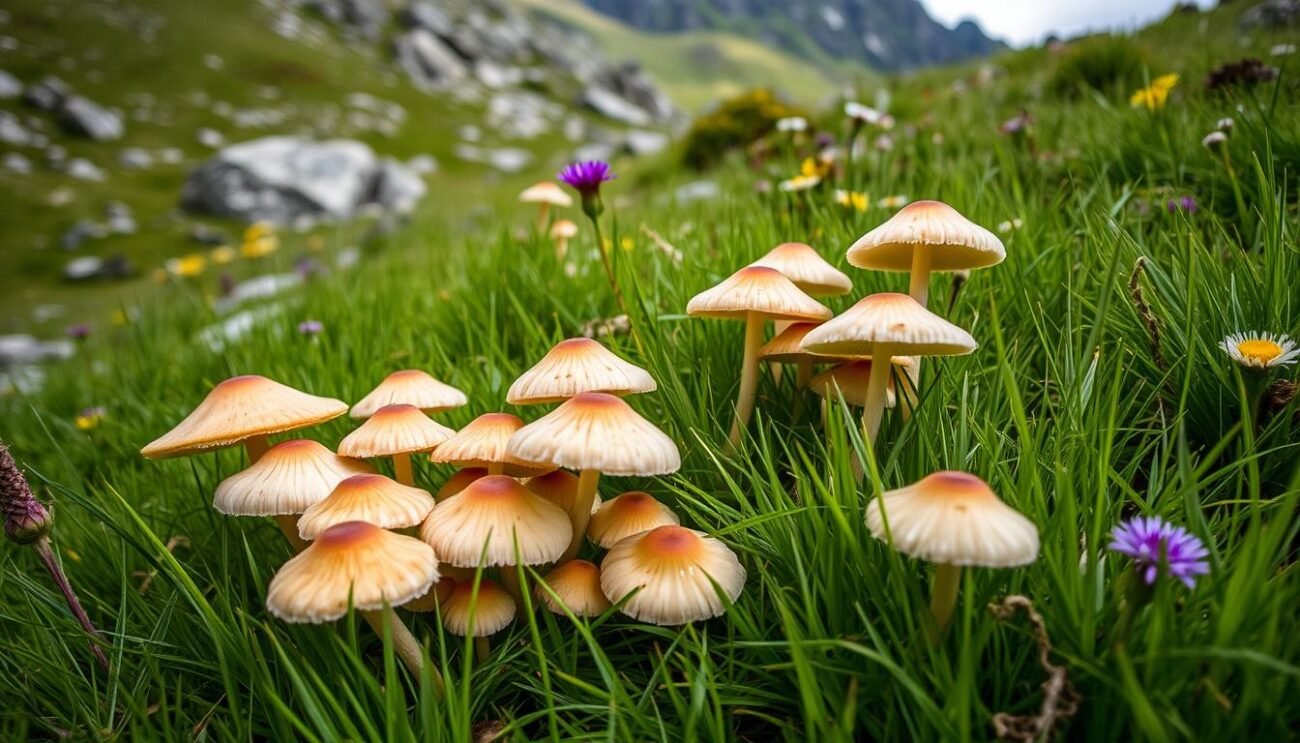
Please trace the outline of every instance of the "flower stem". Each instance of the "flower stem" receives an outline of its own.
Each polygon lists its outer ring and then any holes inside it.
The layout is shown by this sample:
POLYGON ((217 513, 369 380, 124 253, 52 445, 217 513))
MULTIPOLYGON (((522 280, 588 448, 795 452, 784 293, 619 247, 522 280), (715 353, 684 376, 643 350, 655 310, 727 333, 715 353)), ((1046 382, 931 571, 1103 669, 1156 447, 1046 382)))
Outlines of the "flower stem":
POLYGON ((110 670, 109 660, 100 646, 104 641, 102 636, 89 618, 51 549, 48 537, 42 537, 32 544, 42 562, 50 574, 55 584, 63 594, 68 606, 78 623, 89 636, 90 649, 97 662, 106 672, 110 670))

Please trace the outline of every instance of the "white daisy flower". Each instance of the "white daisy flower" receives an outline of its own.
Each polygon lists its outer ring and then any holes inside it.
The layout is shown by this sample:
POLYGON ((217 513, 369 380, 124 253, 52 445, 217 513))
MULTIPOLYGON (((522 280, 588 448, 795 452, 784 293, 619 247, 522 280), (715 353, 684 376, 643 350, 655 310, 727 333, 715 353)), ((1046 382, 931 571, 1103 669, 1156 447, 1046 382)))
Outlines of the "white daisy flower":
POLYGON ((802 117, 795 116, 793 117, 787 117, 777 120, 776 125, 777 130, 781 132, 804 132, 808 127, 808 121, 802 117))
POLYGON ((820 176, 812 175, 800 175, 781 182, 779 185, 780 190, 784 192, 796 192, 810 189, 818 185, 822 180, 820 176))
POLYGON ((1246 368, 1259 370, 1295 364, 1300 357, 1300 349, 1294 341, 1284 334, 1252 332, 1230 334, 1218 346, 1237 363, 1246 368))
POLYGON ((1202 141, 1203 146, 1209 149, 1214 150, 1222 147, 1226 145, 1229 136, 1222 131, 1215 130, 1206 135, 1202 141))

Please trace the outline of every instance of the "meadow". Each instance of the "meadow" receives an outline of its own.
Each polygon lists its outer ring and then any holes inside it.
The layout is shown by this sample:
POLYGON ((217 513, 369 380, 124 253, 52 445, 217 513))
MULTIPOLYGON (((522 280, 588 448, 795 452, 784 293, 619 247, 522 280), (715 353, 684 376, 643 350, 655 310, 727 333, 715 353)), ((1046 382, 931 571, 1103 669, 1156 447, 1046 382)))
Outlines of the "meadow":
MULTIPOLYGON (((620 313, 583 215, 567 258, 559 261, 525 205, 474 212, 429 211, 357 269, 318 277, 240 339, 216 351, 201 339, 216 317, 203 285, 175 284, 96 330, 77 357, 52 369, 42 392, 0 399, 1 434, 56 517, 53 545, 90 615, 108 638, 109 674, 94 665, 81 632, 31 553, 8 546, 0 558, 0 738, 464 740, 992 740, 994 715, 1038 715, 1049 665, 1063 669, 1078 705, 1043 734, 1076 741, 1291 738, 1300 720, 1300 581, 1295 564, 1300 524, 1300 417, 1294 365, 1259 373, 1237 365, 1218 345, 1232 332, 1300 333, 1297 179, 1300 143, 1293 56, 1267 57, 1277 38, 1200 37, 1191 18, 1147 34, 1143 63, 1099 89, 1049 81, 1065 62, 1040 49, 1000 59, 1001 76, 953 69, 888 82, 896 127, 852 161, 842 155, 815 188, 790 192, 779 187, 813 154, 812 137, 771 135, 763 163, 734 152, 714 171, 719 198, 681 202, 673 188, 698 177, 666 161, 605 183, 603 225, 632 330, 597 339, 653 376, 659 389, 627 401, 679 445, 683 467, 664 478, 604 478, 602 496, 643 488, 735 551, 749 577, 723 616, 678 627, 653 627, 612 611, 588 622, 537 610, 495 636, 486 661, 429 615, 403 615, 447 685, 440 695, 431 674, 413 675, 355 614, 326 625, 286 625, 265 610, 266 584, 293 552, 270 520, 225 518, 210 507, 217 483, 246 466, 241 448, 154 463, 138 450, 173 426, 221 379, 258 373, 305 391, 355 402, 395 369, 421 368, 465 392, 471 403, 436 417, 456 429, 483 412, 508 411, 532 421, 548 408, 505 404, 509 384, 554 345, 620 313), (853 279, 852 293, 822 300, 837 314, 870 293, 907 290, 907 276, 848 267, 845 249, 896 212, 894 197, 943 200, 1001 237, 1007 259, 954 286, 948 273, 932 279, 930 307, 980 342, 972 355, 927 360, 918 404, 908 420, 889 414, 874 447, 861 440, 855 411, 833 405, 823 423, 818 399, 794 387, 792 374, 760 376, 756 416, 737 449, 726 445, 743 349, 741 323, 686 316, 688 300, 785 241, 807 242, 853 279), (943 469, 974 473, 1039 529, 1038 560, 1021 568, 965 570, 953 625, 935 642, 928 628, 931 567, 874 538, 864 522, 871 499, 943 469), (1108 548, 1114 528, 1135 515, 1159 516, 1205 542, 1210 570, 1191 586, 1164 577, 1135 605, 1132 560, 1108 548), (1212 67, 1247 53, 1282 68, 1277 81, 1208 92, 1200 82, 1212 67), (1182 77, 1158 106, 1130 105, 1129 94, 1169 72, 1182 77), (1004 619, 989 608, 1011 595, 1029 599, 1046 636, 1017 614, 1004 619), (1018 134, 998 131, 1023 105, 1033 118, 1018 134), (1201 140, 1231 117, 1223 150, 1201 140), (103 407, 93 426, 77 426, 79 410, 103 407)), ((304 433, 333 448, 356 424, 342 417, 304 433)), ((416 483, 436 491, 452 470, 417 460, 416 483)), ((813 121, 841 142, 849 126, 836 106, 813 121)))

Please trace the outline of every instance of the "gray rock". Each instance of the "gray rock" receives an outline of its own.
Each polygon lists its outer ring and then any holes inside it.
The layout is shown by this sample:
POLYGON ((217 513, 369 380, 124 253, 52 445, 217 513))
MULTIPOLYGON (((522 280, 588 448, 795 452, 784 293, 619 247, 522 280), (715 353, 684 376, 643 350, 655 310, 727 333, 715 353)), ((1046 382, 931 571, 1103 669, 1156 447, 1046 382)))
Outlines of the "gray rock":
POLYGON ((19 334, 0 336, 0 366, 15 366, 36 364, 47 360, 67 358, 73 356, 74 348, 72 342, 67 340, 53 341, 42 341, 30 335, 19 334))
POLYGON ((130 208, 126 203, 113 201, 105 205, 105 215, 106 219, 105 226, 110 233, 127 235, 134 234, 137 230, 137 225, 130 208))
POLYGON ((611 160, 617 152, 616 148, 614 144, 602 142, 594 142, 582 146, 574 150, 572 158, 576 161, 601 160, 611 160))
POLYGON ((655 85, 653 81, 636 62, 626 62, 604 70, 601 76, 605 87, 612 92, 648 114, 654 122, 669 122, 677 113, 669 97, 655 85))
POLYGON ((71 281, 82 281, 97 278, 102 270, 104 262, 102 258, 91 256, 84 256, 72 260, 65 265, 62 272, 65 279, 71 281))
POLYGON ((442 8, 427 0, 417 0, 406 7, 399 15, 399 21, 405 28, 422 29, 441 37, 450 35, 454 28, 452 21, 442 8))
POLYGON ((385 159, 381 163, 375 178, 369 201, 379 205, 390 211, 401 213, 410 213, 427 193, 427 188, 420 176, 404 165, 392 159, 385 159))
POLYGON ((425 29, 414 29, 397 38, 394 43, 394 53, 397 63, 417 87, 427 90, 433 90, 456 83, 466 76, 467 68, 460 58, 438 37, 425 29))
POLYGON ((41 81, 28 86, 24 93, 24 100, 27 104, 44 111, 55 111, 63 104, 64 100, 71 92, 69 86, 60 79, 54 76, 48 76, 41 81))
POLYGON ((225 137, 219 131, 209 128, 200 128, 197 133, 197 141, 203 146, 215 149, 224 145, 225 141, 225 137))
POLYGON ((1279 29, 1300 23, 1300 0, 1267 0, 1251 8, 1241 15, 1239 22, 1242 28, 1249 28, 1279 29))
POLYGON ((327 20, 367 40, 378 39, 389 20, 389 12, 383 0, 311 0, 304 6, 317 12, 327 20))
POLYGON ((489 99, 486 114, 487 125, 501 136, 514 139, 533 139, 550 131, 552 121, 557 121, 563 114, 563 108, 535 93, 523 91, 502 92, 496 93, 489 99))
POLYGON ((11 152, 4 155, 2 163, 4 168, 14 173, 22 175, 29 174, 32 170, 32 164, 30 160, 20 153, 11 152))
POLYGON ((88 137, 97 141, 110 141, 120 139, 126 132, 121 114, 105 108, 82 96, 74 95, 65 99, 61 108, 59 120, 64 129, 74 134, 88 137))
POLYGON ((634 156, 645 156, 657 154, 667 149, 669 142, 667 135, 658 132, 641 130, 633 130, 626 133, 623 144, 624 150, 634 156))
POLYGON ((634 126, 648 126, 652 121, 652 117, 648 112, 632 103, 611 90, 596 86, 590 86, 583 91, 581 99, 582 104, 604 117, 626 124, 634 126))
POLYGON ((459 143, 453 149, 454 154, 462 160, 486 164, 496 170, 506 173, 516 173, 520 172, 532 164, 535 158, 531 152, 517 148, 511 148, 489 149, 466 143, 459 143))
POLYGON ((199 244, 211 246, 220 246, 230 243, 229 235, 220 229, 207 225, 201 224, 196 224, 191 228, 190 235, 190 239, 199 244))
POLYGON ((86 241, 101 239, 109 234, 105 227, 91 220, 79 220, 66 232, 60 237, 60 247, 67 251, 73 251, 79 249, 86 241))
POLYGON ((0 69, 0 99, 11 99, 16 98, 22 94, 23 90, 22 84, 17 77, 6 71, 0 69))
POLYGON ((416 174, 422 176, 431 174, 437 172, 439 165, 437 159, 428 154, 423 154, 412 157, 406 164, 407 168, 416 174))
POLYGON ((33 133, 29 132, 21 123, 18 117, 7 111, 0 111, 0 142, 21 146, 30 146, 33 142, 33 133))
POLYGON ((101 169, 85 158, 74 158, 66 162, 64 170, 67 175, 75 179, 80 180, 99 182, 106 180, 106 174, 101 169))
POLYGON ((153 164, 153 156, 148 150, 137 147, 129 147, 119 151, 118 160, 119 164, 124 168, 136 170, 149 169, 153 164))
POLYGON ((166 164, 178 164, 184 161, 184 153, 178 148, 171 147, 160 149, 157 153, 158 160, 166 164))
POLYGON ((697 180, 678 187, 675 191, 675 196, 678 201, 684 203, 700 200, 713 199, 720 195, 720 188, 715 181, 705 180, 697 180))
POLYGON ((67 157, 66 148, 60 145, 52 145, 45 150, 45 162, 48 167, 55 170, 63 170, 67 163, 67 157))

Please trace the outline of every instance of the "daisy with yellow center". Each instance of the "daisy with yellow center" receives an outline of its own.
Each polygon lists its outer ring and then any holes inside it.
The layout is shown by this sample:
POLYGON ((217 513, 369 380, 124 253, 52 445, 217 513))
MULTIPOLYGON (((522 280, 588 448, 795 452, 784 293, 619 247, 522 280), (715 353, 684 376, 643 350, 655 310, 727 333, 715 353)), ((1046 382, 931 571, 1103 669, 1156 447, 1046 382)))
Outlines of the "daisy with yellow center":
POLYGON ((784 192, 795 192, 804 191, 816 187, 822 180, 820 176, 812 175, 800 175, 795 177, 781 182, 779 185, 780 190, 784 192))
POLYGON ((1271 333, 1250 332, 1232 334, 1219 343, 1219 347, 1237 363, 1246 368, 1260 370, 1295 364, 1300 357, 1300 350, 1295 342, 1286 335, 1271 333))

